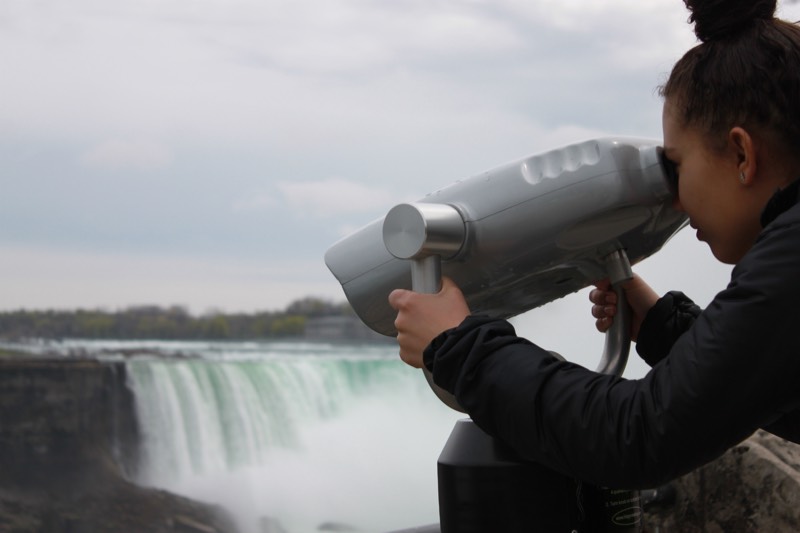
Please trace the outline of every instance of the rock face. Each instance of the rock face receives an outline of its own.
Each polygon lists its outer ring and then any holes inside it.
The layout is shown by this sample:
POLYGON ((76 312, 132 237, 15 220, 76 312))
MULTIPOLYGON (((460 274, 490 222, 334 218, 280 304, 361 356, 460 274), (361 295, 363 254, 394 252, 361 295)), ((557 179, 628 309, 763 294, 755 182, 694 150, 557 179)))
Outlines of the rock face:
POLYGON ((654 505, 647 509, 645 523, 647 533, 657 533, 679 531, 685 533, 740 533, 800 531, 800 446, 763 432, 758 432, 743 443, 731 449, 718 459, 673 482, 675 497, 674 502, 661 505, 654 505))
POLYGON ((0 359, 0 460, 4 464, 0 474, 0 485, 37 486, 59 477, 94 464, 100 459, 113 462, 125 471, 136 467, 136 445, 138 433, 131 395, 125 384, 125 369, 124 365, 77 359, 48 360, 28 358, 0 359))
POLYGON ((57 533, 106 532, 110 533, 167 532, 227 533, 236 531, 233 523, 220 509, 161 491, 142 488, 126 480, 126 474, 136 468, 138 433, 132 398, 125 384, 125 365, 86 360, 70 359, 47 360, 27 357, 0 359, 0 531, 20 533, 36 532, 57 533))

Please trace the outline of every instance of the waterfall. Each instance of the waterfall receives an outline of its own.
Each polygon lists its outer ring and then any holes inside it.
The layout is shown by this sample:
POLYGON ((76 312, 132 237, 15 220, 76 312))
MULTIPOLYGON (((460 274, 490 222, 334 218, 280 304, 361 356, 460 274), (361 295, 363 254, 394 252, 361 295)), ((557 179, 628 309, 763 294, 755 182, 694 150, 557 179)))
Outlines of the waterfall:
POLYGON ((421 373, 400 363, 392 346, 333 346, 318 344, 249 345, 241 343, 196 351, 196 357, 131 358, 126 364, 142 434, 142 459, 137 481, 226 507, 235 516, 243 533, 261 533, 263 521, 274 520, 289 533, 311 533, 324 523, 345 524, 369 533, 412 527, 438 521, 436 482, 436 460, 459 414, 444 407, 429 390, 421 373))

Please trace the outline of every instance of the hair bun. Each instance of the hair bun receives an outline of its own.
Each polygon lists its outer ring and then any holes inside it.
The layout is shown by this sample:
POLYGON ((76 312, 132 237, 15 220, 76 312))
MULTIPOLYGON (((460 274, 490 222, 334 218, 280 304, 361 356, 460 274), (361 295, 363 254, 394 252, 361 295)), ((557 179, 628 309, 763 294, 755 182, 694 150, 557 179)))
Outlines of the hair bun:
POLYGON ((691 14, 688 22, 695 24, 695 34, 701 42, 723 39, 751 27, 757 20, 769 20, 774 18, 778 0, 683 0, 691 14))

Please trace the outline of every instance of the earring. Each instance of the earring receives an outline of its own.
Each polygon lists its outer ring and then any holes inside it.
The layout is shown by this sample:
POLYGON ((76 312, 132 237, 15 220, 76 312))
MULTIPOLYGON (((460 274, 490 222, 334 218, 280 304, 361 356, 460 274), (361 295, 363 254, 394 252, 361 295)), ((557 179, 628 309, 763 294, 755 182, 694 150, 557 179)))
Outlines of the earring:
POLYGON ((744 184, 746 180, 746 177, 744 171, 741 171, 739 175, 739 179, 742 184, 744 184))

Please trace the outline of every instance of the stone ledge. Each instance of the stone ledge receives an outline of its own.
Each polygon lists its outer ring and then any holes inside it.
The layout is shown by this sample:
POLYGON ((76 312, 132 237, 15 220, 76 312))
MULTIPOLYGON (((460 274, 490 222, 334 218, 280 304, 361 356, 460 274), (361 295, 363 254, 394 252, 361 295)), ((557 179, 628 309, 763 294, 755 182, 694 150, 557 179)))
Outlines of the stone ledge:
POLYGON ((655 506, 648 510, 645 521, 647 533, 680 531, 684 533, 752 533, 768 531, 800 531, 800 446, 760 430, 744 442, 728 451, 720 458, 674 481, 676 497, 673 505, 655 506))

